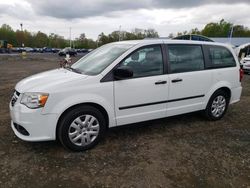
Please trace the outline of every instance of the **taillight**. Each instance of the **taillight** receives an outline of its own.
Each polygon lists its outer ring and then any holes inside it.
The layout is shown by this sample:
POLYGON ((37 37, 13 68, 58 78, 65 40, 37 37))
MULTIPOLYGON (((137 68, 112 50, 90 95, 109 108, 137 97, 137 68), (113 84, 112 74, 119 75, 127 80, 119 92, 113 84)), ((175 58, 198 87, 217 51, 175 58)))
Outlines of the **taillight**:
POLYGON ((243 69, 239 69, 240 75, 240 83, 242 81, 244 73, 243 69))

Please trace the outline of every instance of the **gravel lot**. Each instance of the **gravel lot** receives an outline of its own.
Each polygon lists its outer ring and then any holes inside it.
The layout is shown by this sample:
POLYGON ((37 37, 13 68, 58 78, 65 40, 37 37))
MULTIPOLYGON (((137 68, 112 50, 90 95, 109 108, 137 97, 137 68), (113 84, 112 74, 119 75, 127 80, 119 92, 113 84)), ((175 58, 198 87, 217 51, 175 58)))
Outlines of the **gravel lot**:
MULTIPOLYGON (((126 126, 109 130, 104 140, 95 148, 86 152, 76 153, 65 150, 58 142, 48 142, 30 143, 19 140, 11 130, 8 106, 15 84, 21 79, 33 74, 58 67, 60 58, 56 55, 50 54, 29 54, 23 60, 20 55, 9 56, 0 54, 0 159, 0 187, 17 187, 21 188, 32 187, 147 187, 234 187, 250 187, 250 75, 245 75, 243 82, 243 92, 241 101, 230 107, 227 114, 221 121, 211 122, 204 120, 200 113, 194 113, 153 121, 126 126)), ((75 62, 80 56, 73 59, 75 62)))

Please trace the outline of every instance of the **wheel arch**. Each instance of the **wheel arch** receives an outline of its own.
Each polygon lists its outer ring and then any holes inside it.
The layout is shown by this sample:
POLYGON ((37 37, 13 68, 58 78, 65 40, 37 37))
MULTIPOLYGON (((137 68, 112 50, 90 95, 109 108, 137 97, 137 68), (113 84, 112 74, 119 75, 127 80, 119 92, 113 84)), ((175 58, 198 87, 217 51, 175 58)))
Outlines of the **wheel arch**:
POLYGON ((225 92, 228 96, 230 102, 231 96, 231 89, 227 87, 222 87, 218 89, 215 91, 215 92, 219 90, 221 90, 225 92))
POLYGON ((79 106, 88 105, 96 108, 103 114, 106 121, 106 129, 110 128, 109 127, 109 116, 107 111, 104 107, 99 104, 91 102, 84 102, 86 103, 81 103, 73 105, 64 110, 59 117, 57 121, 55 133, 56 137, 57 140, 58 138, 58 130, 60 122, 61 122, 64 115, 73 109, 79 107, 79 106))
POLYGON ((230 88, 231 87, 225 86, 221 86, 219 87, 218 87, 212 90, 209 94, 206 100, 205 104, 204 109, 206 108, 209 102, 209 101, 215 92, 219 91, 220 90, 224 91, 228 96, 229 102, 230 103, 232 92, 230 88))

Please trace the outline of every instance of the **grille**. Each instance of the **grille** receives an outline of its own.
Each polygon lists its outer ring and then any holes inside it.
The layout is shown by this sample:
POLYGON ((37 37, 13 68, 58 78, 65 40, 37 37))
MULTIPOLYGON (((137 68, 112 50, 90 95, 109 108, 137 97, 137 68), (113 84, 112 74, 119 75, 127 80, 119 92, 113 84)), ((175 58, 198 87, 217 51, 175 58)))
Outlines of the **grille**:
POLYGON ((20 95, 20 93, 19 92, 15 90, 13 96, 11 100, 11 106, 13 107, 15 104, 17 100, 20 95))

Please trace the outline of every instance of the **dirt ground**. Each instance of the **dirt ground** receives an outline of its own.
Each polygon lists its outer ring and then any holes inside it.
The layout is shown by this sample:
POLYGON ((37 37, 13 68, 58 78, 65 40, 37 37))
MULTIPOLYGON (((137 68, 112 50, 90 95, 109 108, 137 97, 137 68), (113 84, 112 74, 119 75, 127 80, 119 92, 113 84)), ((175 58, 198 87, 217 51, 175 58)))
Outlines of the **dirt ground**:
POLYGON ((31 143, 22 141, 15 136, 10 127, 10 118, 8 110, 8 105, 16 83, 23 78, 36 73, 59 67, 58 63, 60 59, 57 55, 39 54, 27 55, 25 60, 19 55, 5 56, 0 54, 0 187, 6 188, 11 187, 25 188, 32 187, 137 187, 200 187, 204 188, 217 187, 227 188, 232 187, 250 187, 250 75, 245 75, 243 82, 243 94, 240 102, 230 107, 226 115, 222 120, 215 122, 206 121, 199 113, 194 113, 116 128, 109 130, 104 140, 92 150, 80 153, 76 153, 66 150, 56 141, 48 142, 31 143))

